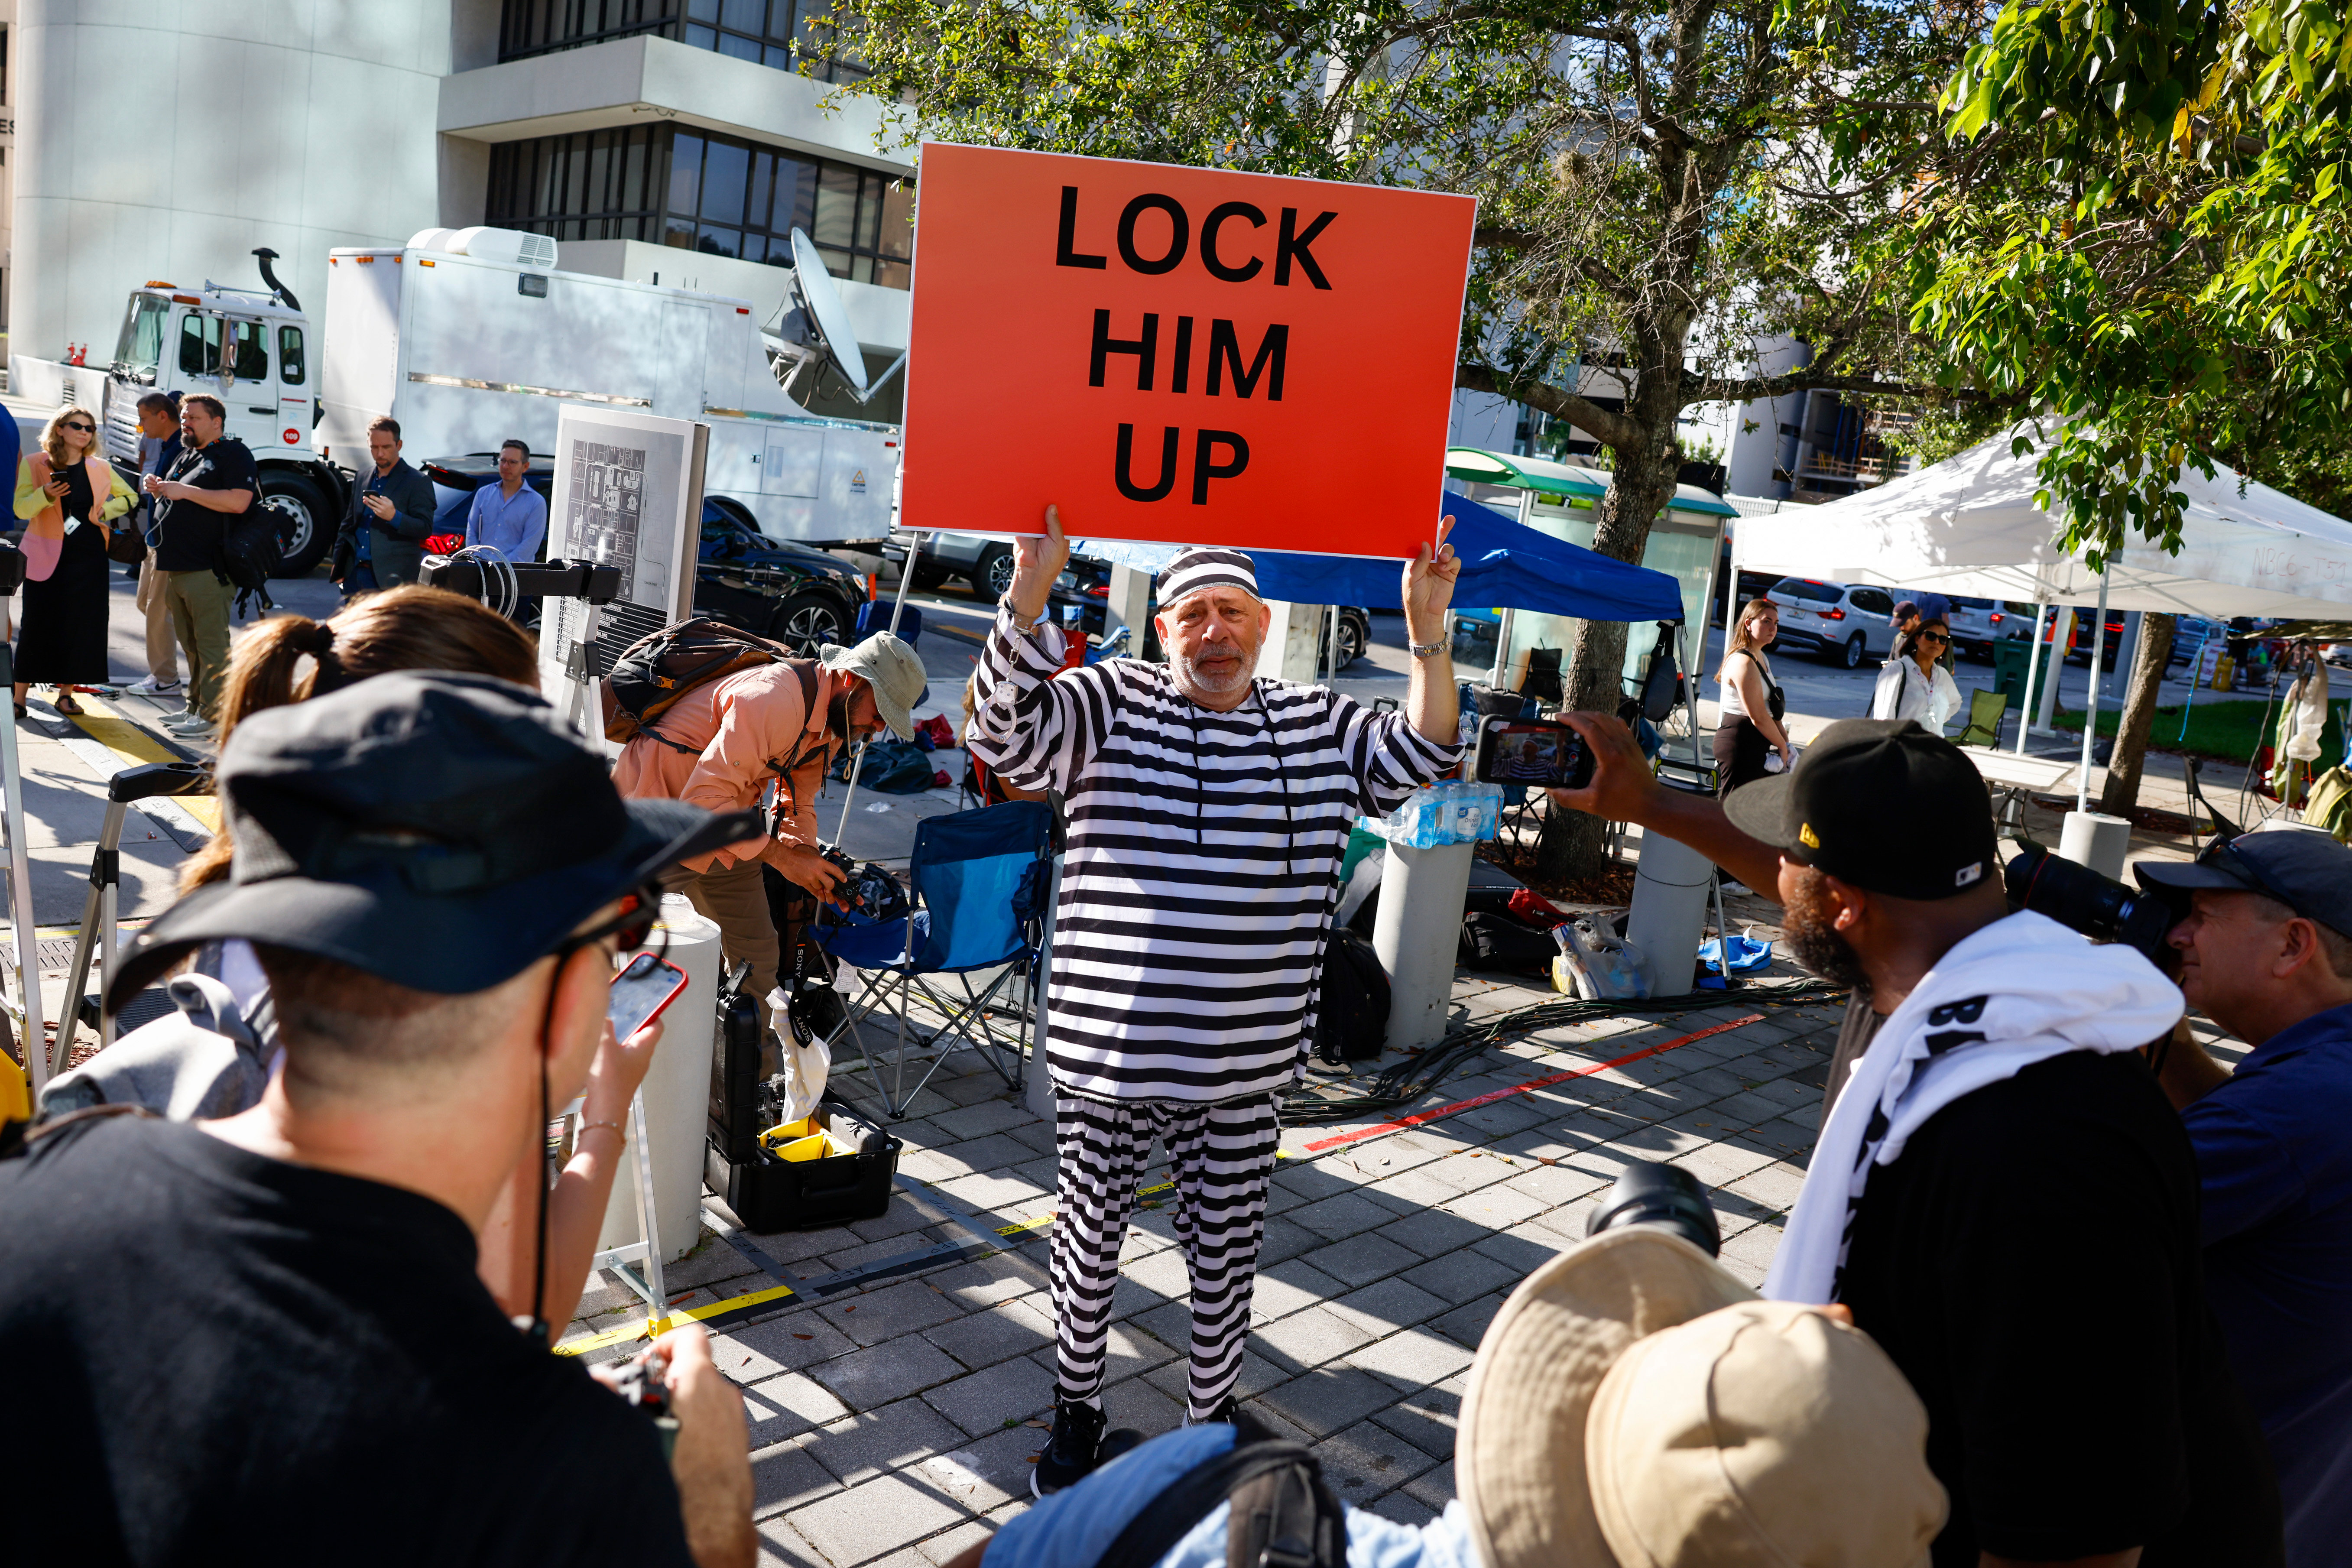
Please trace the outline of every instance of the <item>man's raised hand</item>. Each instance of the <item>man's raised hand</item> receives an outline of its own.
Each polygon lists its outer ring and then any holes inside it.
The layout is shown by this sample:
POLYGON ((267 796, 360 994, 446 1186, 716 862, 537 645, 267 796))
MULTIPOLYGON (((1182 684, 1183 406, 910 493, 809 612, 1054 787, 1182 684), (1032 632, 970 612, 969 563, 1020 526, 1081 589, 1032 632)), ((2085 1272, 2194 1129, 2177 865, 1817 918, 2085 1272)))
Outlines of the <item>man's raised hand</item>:
POLYGON ((1055 505, 1048 504, 1045 515, 1045 532, 1041 536, 1023 537, 1016 542, 1016 567, 1008 596, 1023 623, 1034 623, 1046 608, 1053 583, 1066 567, 1070 551, 1055 505))
POLYGON ((1462 563, 1446 541, 1456 521, 1448 515, 1440 521, 1435 547, 1423 544, 1403 570, 1402 604, 1410 641, 1417 645, 1444 639, 1446 621, 1462 563))

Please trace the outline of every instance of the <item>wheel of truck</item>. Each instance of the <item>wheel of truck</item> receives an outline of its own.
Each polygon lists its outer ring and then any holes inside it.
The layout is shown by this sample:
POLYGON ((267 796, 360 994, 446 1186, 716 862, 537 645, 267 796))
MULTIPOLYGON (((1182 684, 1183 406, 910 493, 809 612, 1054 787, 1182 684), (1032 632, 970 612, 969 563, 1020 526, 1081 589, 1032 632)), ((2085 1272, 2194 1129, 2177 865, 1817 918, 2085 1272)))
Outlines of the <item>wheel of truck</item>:
POLYGON ((787 644, 801 657, 814 658, 823 644, 848 645, 850 626, 839 605, 829 595, 818 593, 803 593, 787 599, 778 607, 771 622, 770 636, 787 644))
POLYGON ((1001 598, 1012 586, 1016 563, 1013 548, 1002 543, 993 543, 984 549, 969 574, 969 578, 974 587, 992 599, 1001 598))
POLYGON ((283 562, 276 575, 280 578, 306 577, 331 548, 336 523, 325 497, 312 480, 298 472, 274 468, 260 471, 261 503, 277 515, 282 542, 283 562))
POLYGON ((1864 660, 1865 652, 1865 639, 1862 633, 1856 632, 1843 646, 1838 656, 1838 662, 1846 669, 1859 668, 1864 660))

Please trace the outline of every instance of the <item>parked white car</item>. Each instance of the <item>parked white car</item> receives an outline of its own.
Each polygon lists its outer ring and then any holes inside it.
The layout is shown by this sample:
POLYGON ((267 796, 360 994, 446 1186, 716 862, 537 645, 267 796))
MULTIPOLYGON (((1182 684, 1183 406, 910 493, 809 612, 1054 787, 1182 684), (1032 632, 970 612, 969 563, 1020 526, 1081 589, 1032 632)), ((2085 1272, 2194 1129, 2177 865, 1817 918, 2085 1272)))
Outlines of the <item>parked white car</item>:
POLYGON ((1991 662, 1996 641, 2026 638, 2032 620, 2032 605, 2019 606, 2001 600, 1947 595, 1949 604, 1948 621, 1955 654, 1991 662))
POLYGON ((1785 576, 1765 595, 1780 607, 1780 630, 1776 647, 1795 653, 1812 653, 1848 668, 1859 668, 1866 659, 1882 660, 1891 652, 1895 633, 1891 619, 1895 599, 1892 591, 1879 587, 1785 576))

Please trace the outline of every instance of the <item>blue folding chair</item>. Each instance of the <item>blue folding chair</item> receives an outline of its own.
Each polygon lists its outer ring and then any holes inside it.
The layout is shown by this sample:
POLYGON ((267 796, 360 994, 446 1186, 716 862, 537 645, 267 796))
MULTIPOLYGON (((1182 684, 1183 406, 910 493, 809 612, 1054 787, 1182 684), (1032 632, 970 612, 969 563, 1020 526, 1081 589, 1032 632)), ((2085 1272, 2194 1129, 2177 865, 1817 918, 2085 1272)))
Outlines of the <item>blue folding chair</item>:
POLYGON ((905 919, 878 922, 830 910, 814 930, 821 945, 838 961, 865 972, 865 984, 829 1039, 836 1051, 874 1014, 887 1010, 895 1021, 897 1047, 891 1088, 884 1089, 879 1062, 869 1049, 860 1056, 890 1117, 900 1118, 951 1049, 975 1048, 1012 1089, 1021 1089, 1031 1014, 1024 990, 1036 964, 1051 875, 1052 810, 1044 802, 1013 802, 923 820, 918 826, 908 878, 916 906, 905 919), (904 1085, 910 1027, 920 1048, 937 1048, 932 1063, 910 1089, 904 1085), (926 1033, 910 1020, 910 1008, 919 1002, 945 1022, 926 1033), (961 994, 943 995, 931 980, 954 975, 961 994), (972 975, 992 967, 1002 971, 976 990, 972 975), (1008 1014, 1017 1022, 1008 1032, 996 1015, 1008 1014))

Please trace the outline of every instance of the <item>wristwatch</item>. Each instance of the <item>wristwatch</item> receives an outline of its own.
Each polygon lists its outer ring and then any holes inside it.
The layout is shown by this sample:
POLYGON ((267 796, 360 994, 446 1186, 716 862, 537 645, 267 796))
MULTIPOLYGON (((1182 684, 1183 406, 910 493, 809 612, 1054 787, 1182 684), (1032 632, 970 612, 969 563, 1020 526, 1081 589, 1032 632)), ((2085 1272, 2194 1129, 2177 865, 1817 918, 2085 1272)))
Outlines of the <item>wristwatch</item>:
POLYGON ((1408 652, 1415 658, 1428 658, 1444 651, 1446 646, 1445 641, 1442 638, 1426 644, 1408 643, 1408 652))
POLYGON ((1043 618, 1043 611, 1036 616, 1028 617, 1024 626, 1023 614, 1008 591, 998 601, 999 607, 1010 613, 1015 629, 1025 635, 1034 635, 1043 618))

